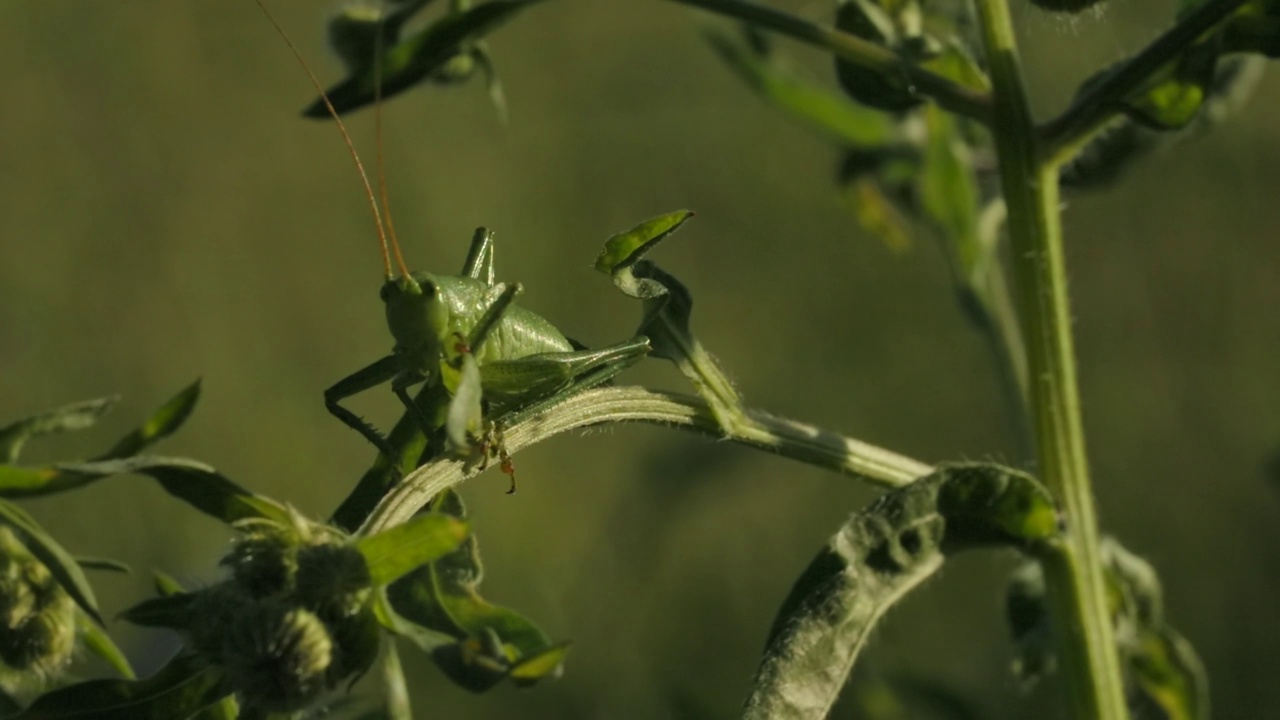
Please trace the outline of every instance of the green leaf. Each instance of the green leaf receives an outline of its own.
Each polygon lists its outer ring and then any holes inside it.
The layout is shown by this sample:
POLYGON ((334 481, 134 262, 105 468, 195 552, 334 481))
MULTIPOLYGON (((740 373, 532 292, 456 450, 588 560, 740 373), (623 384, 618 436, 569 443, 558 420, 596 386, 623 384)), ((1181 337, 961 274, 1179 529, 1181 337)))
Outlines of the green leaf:
MULTIPOLYGON (((914 3, 895 2, 891 0, 839 0, 835 25, 840 30, 899 52, 919 46, 920 37, 905 37, 900 34, 900 27, 894 16, 902 12, 920 12, 914 3)), ((924 98, 916 93, 903 76, 899 78, 836 58, 835 62, 838 80, 845 91, 859 103, 890 112, 904 112, 924 103, 924 98)), ((904 57, 904 63, 916 58, 904 57)))
POLYGON ((8 524, 21 532, 23 541, 32 554, 46 566, 54 578, 86 614, 99 624, 103 623, 92 588, 82 570, 71 555, 64 550, 31 516, 13 503, 0 499, 0 523, 8 524))
MULTIPOLYGON (((386 47, 381 58, 381 98, 386 99, 427 80, 464 47, 479 40, 521 11, 542 0, 491 0, 467 10, 447 15, 433 23, 420 32, 386 47)), ((341 114, 372 103, 376 100, 374 63, 370 61, 366 66, 353 68, 354 72, 348 79, 329 89, 326 93, 337 112, 341 114)), ((305 117, 323 118, 328 116, 328 111, 322 99, 318 99, 303 111, 305 117)))
POLYGON ((197 379, 160 407, 139 427, 121 439, 109 450, 95 460, 105 460, 123 458, 133 456, 172 434, 183 425, 192 413, 199 398, 201 390, 201 381, 197 379))
POLYGON ((1048 551, 1057 533, 1055 515, 1047 491, 1028 475, 991 464, 974 463, 939 466, 936 472, 881 497, 842 526, 796 582, 776 618, 746 707, 745 718, 808 718, 825 716, 838 696, 857 657, 880 618, 905 595, 939 570, 947 554, 973 547, 991 545, 1048 551))
POLYGON ((695 214, 689 210, 678 210, 648 219, 630 230, 613 236, 607 240, 594 265, 596 270, 613 276, 620 287, 626 282, 631 289, 623 287, 625 293, 643 299, 663 294, 666 290, 659 285, 655 288, 641 283, 632 284, 626 273, 647 253, 669 236, 695 214), (621 275, 624 279, 619 281, 621 275))
POLYGON ((13 720, 171 720, 190 717, 201 710, 214 704, 230 692, 222 686, 222 672, 192 654, 184 652, 176 656, 151 677, 141 680, 89 680, 57 689, 40 696, 13 720))
MULTIPOLYGON (((199 397, 201 383, 198 379, 164 404, 140 427, 132 431, 113 445, 109 450, 95 458, 94 463, 130 457, 147 448, 176 431, 188 418, 199 397)), ((0 466, 0 497, 23 497, 44 495, 78 488, 100 479, 102 475, 87 475, 66 471, 63 466, 34 469, 0 466)))
POLYGON ((23 446, 27 440, 43 435, 80 430, 90 427, 96 423, 98 419, 110 411, 119 400, 119 395, 104 398, 74 403, 12 423, 4 428, 0 428, 0 464, 11 464, 17 461, 23 446))
POLYGON ((170 596, 179 594, 184 592, 183 586, 173 577, 162 571, 156 570, 152 570, 153 584, 158 595, 165 596, 170 596))
POLYGON ((177 592, 147 599, 121 612, 119 618, 138 626, 179 630, 189 630, 193 620, 192 609, 197 600, 198 595, 194 593, 177 592))
POLYGON ((146 475, 158 481, 165 491, 200 511, 229 524, 249 518, 261 518, 287 524, 291 515, 284 506, 266 497, 255 494, 239 486, 209 466, 194 460, 153 456, 140 456, 126 459, 64 465, 60 467, 68 471, 94 479, 130 474, 146 475))
POLYGON ((483 433, 484 418, 482 405, 483 395, 479 365, 472 354, 468 353, 461 358, 461 368, 457 385, 449 404, 445 427, 449 451, 457 455, 464 456, 471 454, 474 444, 474 439, 480 437, 483 433))
MULTIPOLYGON (((562 645, 553 645, 538 627, 515 611, 488 602, 477 591, 484 574, 474 534, 453 552, 409 574, 387 588, 387 598, 394 611, 393 618, 382 621, 417 627, 419 638, 409 636, 430 652, 438 665, 456 684, 476 692, 483 692, 508 676, 522 685, 558 675, 563 653, 562 645), (453 641, 438 643, 441 636, 453 641), (514 674, 520 668, 518 679, 514 674)), ((446 491, 433 499, 428 509, 463 520, 466 516, 465 507, 457 493, 446 491)))
POLYGON ((356 543, 356 547, 365 558, 373 585, 386 585, 417 569, 425 563, 434 561, 456 550, 468 536, 468 524, 460 518, 438 513, 425 513, 417 516, 408 522, 371 536, 360 538, 356 543))
POLYGON ((105 571, 120 573, 128 575, 132 573, 130 566, 124 562, 108 558, 101 558, 77 555, 74 559, 83 569, 105 571))
POLYGON ((968 149, 953 119, 934 105, 924 111, 927 130, 927 139, 922 169, 916 180, 921 204, 930 221, 954 252, 957 275, 968 286, 979 285, 990 265, 996 249, 994 244, 988 246, 981 243, 978 227, 980 197, 968 149))
MULTIPOLYGON (((1135 717, 1151 717, 1166 720, 1206 720, 1209 716, 1209 699, 1206 673, 1192 646, 1164 620, 1161 585, 1155 570, 1144 560, 1128 551, 1111 537, 1100 543, 1108 588, 1108 601, 1122 662, 1127 668, 1126 678, 1132 687, 1130 695, 1135 717)), ((1019 652, 1016 668, 1024 680, 1036 680, 1052 667, 1053 655, 1042 569, 1036 564, 1027 564, 1016 573, 1007 593, 1006 612, 1019 652)))
POLYGON ((124 678, 130 680, 137 678, 127 658, 102 627, 92 621, 81 613, 77 618, 77 626, 81 641, 86 649, 103 660, 120 674, 124 678))
POLYGON ((952 40, 945 45, 939 54, 921 62, 920 66, 970 89, 986 92, 991 89, 990 80, 973 57, 958 40, 952 40))
POLYGON ((705 34, 708 41, 724 60, 747 84, 767 101, 835 141, 850 147, 874 147, 894 141, 898 134, 897 124, 882 113, 851 102, 818 86, 807 83, 789 73, 777 59, 744 47, 722 32, 708 30, 705 34))

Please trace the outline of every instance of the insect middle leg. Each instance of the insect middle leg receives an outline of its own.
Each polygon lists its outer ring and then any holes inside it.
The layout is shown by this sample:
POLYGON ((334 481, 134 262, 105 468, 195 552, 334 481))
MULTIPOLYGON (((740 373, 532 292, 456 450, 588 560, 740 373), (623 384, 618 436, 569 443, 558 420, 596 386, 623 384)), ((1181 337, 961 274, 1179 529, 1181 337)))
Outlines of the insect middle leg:
POLYGON ((340 380, 324 392, 326 409, 333 415, 349 427, 357 431, 382 452, 390 457, 393 453, 384 436, 371 424, 340 404, 341 400, 382 384, 400 375, 401 361, 397 355, 389 355, 373 363, 340 380))

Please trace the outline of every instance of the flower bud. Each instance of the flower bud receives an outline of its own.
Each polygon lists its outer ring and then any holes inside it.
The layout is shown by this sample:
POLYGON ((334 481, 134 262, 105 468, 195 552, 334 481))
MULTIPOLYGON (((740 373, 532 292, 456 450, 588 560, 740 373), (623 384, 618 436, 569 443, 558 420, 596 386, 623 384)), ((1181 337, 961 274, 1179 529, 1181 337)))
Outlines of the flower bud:
POLYGON ((311 611, 276 601, 254 601, 235 622, 224 646, 223 666, 231 684, 243 698, 245 706, 268 712, 290 712, 302 709, 327 688, 327 674, 333 659, 333 642, 324 624, 311 611))

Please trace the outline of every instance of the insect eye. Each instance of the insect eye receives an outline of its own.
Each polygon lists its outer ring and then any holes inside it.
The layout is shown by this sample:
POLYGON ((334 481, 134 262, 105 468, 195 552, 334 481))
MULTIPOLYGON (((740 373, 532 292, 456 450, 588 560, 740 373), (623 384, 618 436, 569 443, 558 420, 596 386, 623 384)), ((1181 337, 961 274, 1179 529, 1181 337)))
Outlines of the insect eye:
POLYGON ((420 286, 423 296, 427 298, 431 298, 435 296, 437 289, 433 282, 421 282, 420 286))
POLYGON ((384 302, 388 301, 389 295, 389 288, 385 283, 380 289, 379 293, 380 295, 380 299, 384 302))

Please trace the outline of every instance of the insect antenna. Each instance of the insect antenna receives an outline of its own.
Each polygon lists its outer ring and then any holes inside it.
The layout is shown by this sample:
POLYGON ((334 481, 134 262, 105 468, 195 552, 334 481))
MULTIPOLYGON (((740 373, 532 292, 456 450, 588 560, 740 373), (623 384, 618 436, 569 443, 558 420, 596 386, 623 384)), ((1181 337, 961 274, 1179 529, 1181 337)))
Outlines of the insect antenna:
POLYGON ((386 15, 385 11, 380 11, 378 18, 378 30, 375 34, 374 43, 374 94, 376 161, 378 176, 380 198, 389 233, 391 247, 402 276, 412 284, 415 284, 404 260, 392 217, 387 186, 383 136, 382 99, 382 91, 383 37, 382 28, 386 15))
MULTIPOLYGON (((388 238, 380 211, 367 175, 358 153, 345 126, 320 82, 296 46, 265 5, 264 0, 254 0, 301 65, 319 94, 330 114, 335 121, 352 158, 364 187, 366 197, 375 222, 375 227, 380 242, 386 280, 391 280, 393 276, 388 245, 388 238)), ((404 266, 397 243, 395 252, 403 271, 404 266)), ((381 164, 379 149, 379 166, 381 164)))

